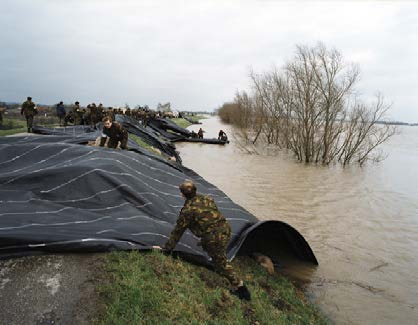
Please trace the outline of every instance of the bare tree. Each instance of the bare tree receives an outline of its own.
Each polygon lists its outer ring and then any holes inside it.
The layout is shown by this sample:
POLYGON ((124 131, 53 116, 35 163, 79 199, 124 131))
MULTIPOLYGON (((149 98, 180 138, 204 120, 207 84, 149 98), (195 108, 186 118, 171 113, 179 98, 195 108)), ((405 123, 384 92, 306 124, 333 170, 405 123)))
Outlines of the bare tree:
POLYGON ((276 68, 272 72, 257 74, 251 71, 250 76, 253 87, 251 95, 244 92, 236 93, 234 110, 225 108, 223 114, 228 113, 231 117, 229 122, 237 126, 246 142, 274 144, 280 148, 291 150, 299 161, 327 164, 337 161, 345 165, 355 161, 361 165, 369 159, 377 160, 379 155, 373 157, 372 152, 396 132, 394 126, 377 124, 383 118, 390 106, 385 104, 382 96, 378 95, 375 105, 367 105, 360 102, 356 96, 354 87, 359 77, 358 66, 344 63, 342 55, 335 49, 327 50, 324 44, 320 43, 316 47, 297 46, 295 57, 280 70, 276 68))
POLYGON ((338 159, 345 166, 354 160, 362 166, 368 160, 379 160, 382 158, 381 154, 375 155, 371 155, 372 151, 387 140, 396 133, 396 127, 386 124, 377 124, 384 116, 389 109, 390 105, 385 104, 382 95, 378 94, 375 103, 370 106, 361 103, 357 103, 350 113, 346 126, 344 141, 339 154, 338 159))

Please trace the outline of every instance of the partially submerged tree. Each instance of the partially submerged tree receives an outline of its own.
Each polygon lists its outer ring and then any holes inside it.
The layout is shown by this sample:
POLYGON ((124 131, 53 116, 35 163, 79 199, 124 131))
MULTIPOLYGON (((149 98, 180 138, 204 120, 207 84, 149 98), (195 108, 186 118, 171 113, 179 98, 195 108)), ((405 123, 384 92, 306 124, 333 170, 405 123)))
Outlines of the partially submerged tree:
POLYGON ((370 159, 378 159, 382 156, 372 154, 377 147, 391 137, 395 132, 395 127, 387 124, 378 124, 384 117, 390 106, 384 103, 382 95, 377 95, 375 104, 365 104, 357 98, 354 87, 359 77, 359 70, 357 66, 344 63, 342 56, 336 49, 329 50, 321 43, 314 47, 297 46, 295 57, 280 70, 278 69, 262 74, 250 73, 253 86, 251 96, 244 92, 236 94, 235 103, 220 109, 220 116, 229 116, 224 121, 238 126, 246 141, 254 144, 261 141, 278 146, 279 148, 291 150, 299 161, 327 164, 338 161, 344 165, 354 162, 361 164, 370 159))

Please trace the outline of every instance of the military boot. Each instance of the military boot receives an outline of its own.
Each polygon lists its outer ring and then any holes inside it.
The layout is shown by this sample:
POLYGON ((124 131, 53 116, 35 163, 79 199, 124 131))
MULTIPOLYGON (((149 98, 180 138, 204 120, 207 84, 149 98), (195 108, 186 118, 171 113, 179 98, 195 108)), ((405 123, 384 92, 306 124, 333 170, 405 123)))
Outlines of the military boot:
POLYGON ((243 286, 239 286, 236 290, 230 290, 230 292, 231 294, 237 296, 239 299, 244 300, 242 299, 249 301, 251 300, 251 296, 250 292, 246 286, 245 285, 241 285, 243 286))

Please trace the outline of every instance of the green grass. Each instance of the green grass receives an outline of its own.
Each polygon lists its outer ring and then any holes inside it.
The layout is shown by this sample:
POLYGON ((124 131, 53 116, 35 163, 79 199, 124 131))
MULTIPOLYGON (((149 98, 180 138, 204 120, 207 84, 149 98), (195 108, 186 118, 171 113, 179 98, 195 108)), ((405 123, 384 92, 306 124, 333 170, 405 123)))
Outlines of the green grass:
MULTIPOLYGON (((23 117, 19 119, 17 118, 6 118, 3 120, 2 127, 0 127, 0 136, 4 136, 11 135, 24 132, 27 132, 26 120, 23 117)), ((48 127, 55 127, 59 126, 59 125, 52 116, 49 118, 39 117, 36 116, 34 120, 34 125, 44 125, 48 127)))
POLYGON ((153 152, 154 153, 161 155, 162 155, 161 151, 157 149, 152 146, 151 146, 145 142, 139 137, 135 135, 130 133, 129 136, 132 140, 134 140, 137 144, 143 148, 153 152))
POLYGON ((183 128, 187 128, 189 126, 193 124, 191 123, 186 120, 182 118, 172 118, 171 120, 177 124, 179 126, 183 128))
MULTIPOLYGON (((172 118, 171 120, 181 127, 186 128, 191 125, 193 124, 182 118, 172 118)), ((202 119, 204 119, 208 118, 202 115, 196 115, 194 116, 186 116, 190 119, 194 121, 198 121, 202 119)))
POLYGON ((26 122, 25 120, 11 119, 4 119, 2 125, 2 127, 0 127, 0 136, 3 136, 15 134, 25 132, 27 132, 26 122))
POLYGON ((252 300, 248 302, 241 301, 229 293, 227 281, 212 271, 202 266, 197 266, 158 252, 112 252, 105 257, 103 278, 98 285, 98 291, 105 305, 104 312, 97 321, 98 324, 200 324, 253 324, 257 321, 261 324, 327 324, 316 308, 307 302, 302 293, 294 285, 281 275, 269 276, 253 259, 242 257, 234 260, 233 264, 238 274, 244 279, 252 294, 252 300))

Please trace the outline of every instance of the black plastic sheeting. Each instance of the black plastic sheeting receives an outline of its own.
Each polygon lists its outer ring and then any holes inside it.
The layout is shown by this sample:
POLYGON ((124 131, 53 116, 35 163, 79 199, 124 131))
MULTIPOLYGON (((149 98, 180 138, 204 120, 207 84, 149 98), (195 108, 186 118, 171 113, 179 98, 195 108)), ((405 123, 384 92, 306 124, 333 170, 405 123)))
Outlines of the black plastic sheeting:
POLYGON ((157 131, 161 133, 162 130, 166 131, 166 136, 169 140, 173 138, 173 133, 167 131, 169 130, 174 132, 184 137, 189 137, 192 133, 188 130, 179 126, 174 122, 168 119, 151 119, 148 123, 149 126, 157 131))
MULTIPOLYGON (((134 142, 129 142, 130 150, 116 150, 85 145, 100 136, 100 130, 94 130, 88 127, 71 127, 64 129, 48 129, 55 135, 0 138, 0 258, 48 252, 76 252, 140 249, 149 249, 154 245, 164 245, 175 224, 179 212, 184 203, 177 186, 186 179, 191 179, 196 183, 199 192, 213 197, 220 210, 226 217, 232 228, 232 236, 227 255, 232 259, 242 251, 246 254, 256 251, 263 252, 263 243, 269 243, 269 247, 282 247, 285 251, 304 261, 317 264, 317 260, 308 244, 297 231, 285 223, 278 221, 260 222, 250 213, 230 200, 224 193, 192 171, 177 163, 171 162, 140 147, 134 142)), ((198 239, 187 230, 174 250, 199 262, 207 263, 208 257, 198 245, 198 239)), ((37 132, 48 132, 46 128, 36 128, 37 132)))
MULTIPOLYGON (((175 157, 177 162, 181 162, 181 158, 176 150, 175 144, 174 146, 171 140, 165 136, 165 133, 175 136, 173 133, 166 132, 164 129, 153 128, 149 127, 145 127, 140 123, 134 119, 131 118, 124 115, 116 115, 115 120, 119 123, 121 123, 128 132, 135 135, 139 137, 146 143, 151 146, 158 149, 163 153, 171 157, 175 157)), ((185 139, 184 135, 180 134, 175 137, 181 139, 185 139)), ((180 128, 180 131, 186 130, 187 129, 180 128)), ((102 128, 102 126, 100 125, 97 127, 102 128)))
POLYGON ((229 141, 219 140, 215 138, 187 138, 179 141, 188 142, 202 143, 211 144, 216 144, 223 145, 229 143, 229 141))
POLYGON ((211 144, 219 144, 223 145, 229 143, 229 141, 225 141, 214 138, 206 138, 200 139, 191 137, 191 132, 188 130, 179 126, 169 119, 162 118, 156 119, 151 119, 148 124, 148 127, 144 127, 141 123, 131 118, 124 115, 116 115, 115 120, 120 123, 130 132, 140 137, 148 144, 171 156, 176 157, 177 161, 181 162, 181 158, 175 150, 175 146, 171 143, 180 142, 195 142, 211 144))

